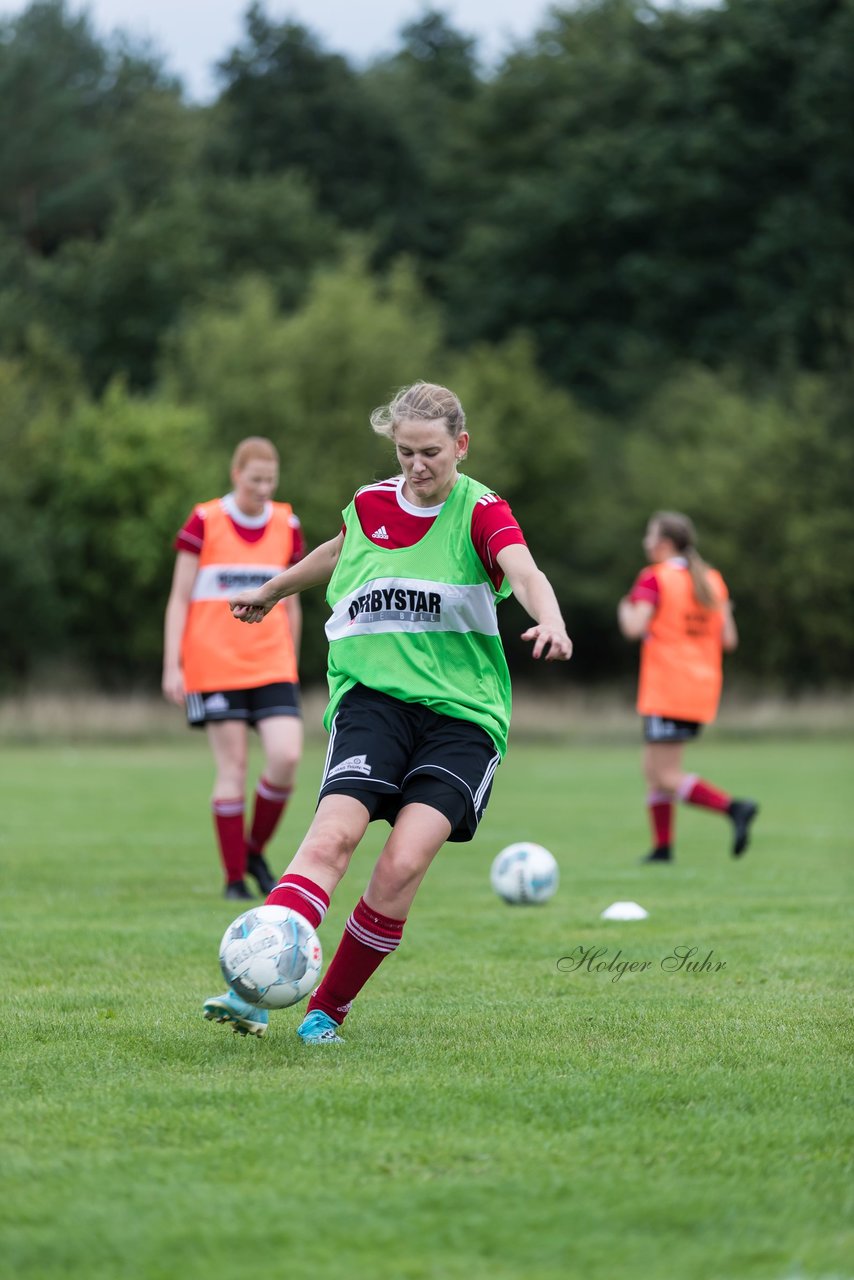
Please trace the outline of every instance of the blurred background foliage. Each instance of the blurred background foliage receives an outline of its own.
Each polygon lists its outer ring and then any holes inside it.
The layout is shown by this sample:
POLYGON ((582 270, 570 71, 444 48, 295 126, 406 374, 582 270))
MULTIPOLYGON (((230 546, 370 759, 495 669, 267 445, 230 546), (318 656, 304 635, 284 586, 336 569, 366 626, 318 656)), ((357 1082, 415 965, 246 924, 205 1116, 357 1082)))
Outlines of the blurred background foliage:
MULTIPOLYGON (((259 3, 247 8, 242 42, 222 57, 217 101, 193 105, 148 46, 99 32, 61 0, 39 0, 0 29, 0 233, 0 560, 13 603, 0 622, 7 685, 70 662, 103 685, 156 686, 175 531, 195 503, 225 490, 232 446, 248 433, 272 436, 283 454, 281 497, 293 503, 312 545, 333 535, 354 487, 395 469, 390 446, 369 430, 369 410, 417 377, 448 382, 463 397, 473 434, 468 468, 509 500, 562 602, 577 648, 575 661, 550 681, 606 681, 632 671, 636 658, 617 636, 613 608, 641 564, 640 536, 651 509, 687 509, 731 586, 744 643, 734 663, 742 677, 791 690, 851 681, 854 649, 854 129, 854 3, 850 0, 735 0, 690 10, 619 0, 556 5, 540 31, 484 70, 475 43, 432 8, 403 30, 395 53, 359 70, 299 25, 272 22, 259 3)), ((323 599, 308 596, 304 679, 323 678, 323 599)), ((504 609, 511 663, 522 677, 521 614, 504 609)))

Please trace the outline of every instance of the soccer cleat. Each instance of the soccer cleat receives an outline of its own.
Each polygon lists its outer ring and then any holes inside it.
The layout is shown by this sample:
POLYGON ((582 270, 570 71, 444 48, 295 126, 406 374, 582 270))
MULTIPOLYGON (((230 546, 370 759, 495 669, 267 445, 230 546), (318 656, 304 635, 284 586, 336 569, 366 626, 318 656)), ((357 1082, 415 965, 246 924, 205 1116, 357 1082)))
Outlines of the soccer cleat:
POLYGON ((259 1008, 243 1000, 230 989, 222 995, 210 998, 203 1003, 203 1015, 208 1020, 231 1024, 234 1032, 243 1035, 251 1034, 261 1037, 266 1033, 269 1019, 269 1015, 266 1009, 259 1008))
POLYGON ((264 857, 260 854, 249 854, 247 861, 247 873, 254 878, 257 883, 259 890, 265 897, 269 895, 278 883, 264 857))
POLYGON ((734 799, 730 804, 727 811, 734 828, 734 838, 732 850, 733 856, 741 856, 747 849, 750 839, 750 827, 759 810, 758 803, 748 799, 734 799))
POLYGON ((229 900, 252 901, 253 897, 244 880, 239 880, 231 881, 226 884, 224 891, 224 897, 229 900))
POLYGON ((663 863, 668 863, 674 860, 673 854, 669 845, 663 845, 655 848, 640 860, 642 864, 663 863))
POLYGON ((297 1033, 305 1044, 345 1043, 337 1033, 341 1026, 328 1015, 318 1008, 307 1013, 301 1024, 297 1029, 297 1033))

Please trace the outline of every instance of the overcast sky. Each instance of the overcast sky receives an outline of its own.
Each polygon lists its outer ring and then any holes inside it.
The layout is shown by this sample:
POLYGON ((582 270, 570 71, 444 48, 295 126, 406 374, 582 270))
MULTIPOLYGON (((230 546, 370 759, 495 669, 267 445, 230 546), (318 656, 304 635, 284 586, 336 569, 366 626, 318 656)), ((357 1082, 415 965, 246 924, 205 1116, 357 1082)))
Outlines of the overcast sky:
MULTIPOLYGON (((241 38, 244 15, 250 0, 67 0, 71 13, 88 10, 96 32, 103 37, 120 28, 136 36, 150 38, 165 58, 170 71, 180 76, 189 96, 203 102, 216 94, 211 67, 241 38)), ((265 0, 264 9, 276 22, 290 18, 314 30, 327 50, 344 54, 357 64, 398 48, 397 31, 430 6, 419 0, 265 0)), ((541 23, 551 5, 545 0, 440 0, 433 6, 446 14, 456 30, 477 38, 480 57, 492 62, 516 40, 527 38, 541 23)), ((0 0, 0 15, 10 18, 27 8, 26 0, 0 0)))

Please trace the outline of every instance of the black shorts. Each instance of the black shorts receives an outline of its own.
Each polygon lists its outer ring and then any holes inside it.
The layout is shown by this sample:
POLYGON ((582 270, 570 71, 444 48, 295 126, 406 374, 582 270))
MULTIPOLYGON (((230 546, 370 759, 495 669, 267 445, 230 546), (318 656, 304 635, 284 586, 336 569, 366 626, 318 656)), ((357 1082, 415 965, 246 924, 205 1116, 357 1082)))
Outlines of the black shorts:
POLYGON ((677 743, 690 741, 696 739, 700 734, 703 727, 701 723, 658 716, 643 716, 643 723, 644 740, 648 743, 677 743))
POLYGON ((249 689, 215 691, 187 694, 185 701, 188 723, 193 727, 202 727, 208 723, 237 720, 253 726, 260 720, 278 716, 301 717, 300 685, 295 682, 280 682, 249 689))
POLYGON ((383 819, 393 825, 402 806, 414 802, 427 804, 444 814, 452 825, 449 841, 471 841, 488 802, 500 755, 487 732, 472 722, 437 713, 419 703, 408 703, 357 684, 342 697, 333 720, 319 798, 336 792, 356 797, 368 808, 372 819, 383 819))

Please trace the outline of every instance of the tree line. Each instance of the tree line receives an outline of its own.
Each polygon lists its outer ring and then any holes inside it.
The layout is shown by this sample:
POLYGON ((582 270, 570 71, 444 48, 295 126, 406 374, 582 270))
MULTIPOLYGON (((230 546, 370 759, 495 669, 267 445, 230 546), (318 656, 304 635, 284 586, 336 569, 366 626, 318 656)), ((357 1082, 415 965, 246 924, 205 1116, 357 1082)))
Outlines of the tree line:
MULTIPOLYGON (((246 434, 270 435, 283 453, 282 496, 294 503, 311 545, 332 535, 354 486, 394 469, 388 445, 371 435, 367 415, 397 387, 421 376, 453 385, 470 414, 470 469, 509 500, 564 606, 577 660, 550 680, 605 679, 629 671, 635 660, 616 635, 613 608, 641 563, 640 533, 653 508, 687 509, 701 532, 700 550, 723 570, 737 604, 742 675, 795 688, 851 679, 854 643, 852 304, 854 300, 854 6, 850 0, 734 0, 706 8, 660 9, 637 0, 599 0, 555 8, 539 31, 484 70, 474 42, 434 9, 401 31, 397 51, 359 70, 300 25, 273 22, 258 3, 247 8, 242 39, 220 62, 216 101, 193 105, 154 51, 126 37, 101 35, 61 0, 39 0, 15 19, 0 20, 0 101, 11 126, 0 134, 0 561, 16 607, 0 620, 6 680, 23 680, 59 659, 73 661, 104 682, 156 680, 174 533, 194 502, 224 491, 231 447, 246 434)), ((304 674, 308 681, 323 675, 323 600, 308 598, 304 674)), ((504 609, 511 663, 520 669, 520 616, 504 609)))

